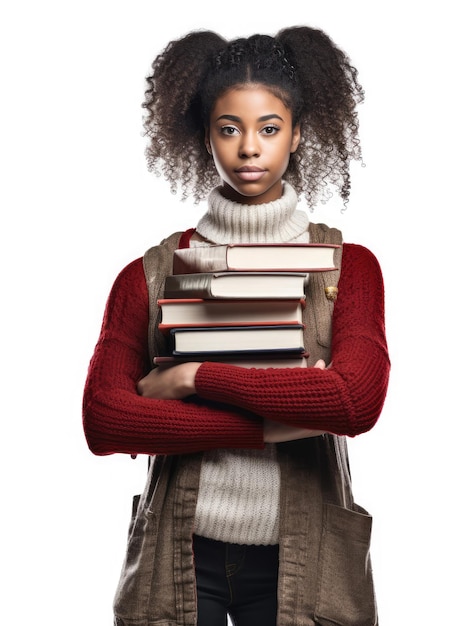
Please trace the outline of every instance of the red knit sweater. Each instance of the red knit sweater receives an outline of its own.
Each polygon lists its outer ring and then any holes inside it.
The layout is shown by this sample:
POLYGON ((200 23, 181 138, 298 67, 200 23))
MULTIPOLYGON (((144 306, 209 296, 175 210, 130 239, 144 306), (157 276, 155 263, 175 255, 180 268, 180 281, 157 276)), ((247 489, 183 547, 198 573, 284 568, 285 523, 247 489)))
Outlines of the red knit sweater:
POLYGON ((384 326, 384 299, 382 275, 376 259, 365 247, 344 243, 339 292, 333 315, 332 363, 330 368, 245 369, 219 363, 204 362, 196 373, 197 396, 186 400, 158 400, 141 397, 136 390, 136 382, 148 372, 148 292, 141 258, 130 263, 118 276, 108 299, 101 331, 90 365, 84 393, 83 414, 84 429, 89 448, 97 455, 116 453, 143 454, 179 454, 218 448, 263 448, 263 417, 297 426, 353 436, 369 430, 379 417, 386 394, 389 372, 389 361, 384 326))

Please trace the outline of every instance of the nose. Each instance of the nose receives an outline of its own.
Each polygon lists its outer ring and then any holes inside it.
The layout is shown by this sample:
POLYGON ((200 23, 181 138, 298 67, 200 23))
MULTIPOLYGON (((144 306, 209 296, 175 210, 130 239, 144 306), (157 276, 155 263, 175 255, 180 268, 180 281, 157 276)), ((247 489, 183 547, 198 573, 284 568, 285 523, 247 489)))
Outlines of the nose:
POLYGON ((248 132, 242 134, 239 146, 239 157, 244 158, 256 157, 260 155, 260 147, 258 134, 255 132, 248 132))

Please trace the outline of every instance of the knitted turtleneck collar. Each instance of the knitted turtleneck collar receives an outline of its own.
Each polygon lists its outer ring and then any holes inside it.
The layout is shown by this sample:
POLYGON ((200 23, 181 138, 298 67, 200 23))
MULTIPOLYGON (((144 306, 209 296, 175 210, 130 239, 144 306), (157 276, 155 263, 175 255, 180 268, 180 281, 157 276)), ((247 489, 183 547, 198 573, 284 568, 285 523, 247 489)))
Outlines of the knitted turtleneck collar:
POLYGON ((208 210, 197 223, 197 232, 206 239, 216 244, 237 243, 281 243, 290 242, 304 238, 309 222, 306 212, 296 209, 298 200, 297 195, 292 186, 284 181, 282 195, 280 199, 268 203, 256 205, 245 205, 228 200, 221 195, 220 188, 213 189, 208 196, 208 210))

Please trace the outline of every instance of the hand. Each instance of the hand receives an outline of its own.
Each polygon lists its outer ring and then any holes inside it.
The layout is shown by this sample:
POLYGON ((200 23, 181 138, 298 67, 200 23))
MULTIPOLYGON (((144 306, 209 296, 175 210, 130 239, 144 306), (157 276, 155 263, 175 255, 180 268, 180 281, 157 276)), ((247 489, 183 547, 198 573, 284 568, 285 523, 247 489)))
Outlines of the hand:
MULTIPOLYGON (((277 443, 319 436, 325 434, 325 431, 299 428, 282 423, 273 421, 265 418, 264 423, 264 443, 277 443)), ((328 368, 323 360, 318 360, 314 366, 315 368, 324 369, 328 368)))
POLYGON ((182 399, 187 397, 196 393, 195 386, 195 374, 202 363, 191 362, 171 367, 162 371, 156 368, 138 382, 137 387, 138 393, 144 397, 158 399, 182 399))
POLYGON ((317 430, 304 429, 291 426, 279 422, 275 422, 268 419, 264 419, 264 443, 277 443, 319 436, 325 434, 325 431, 317 430))

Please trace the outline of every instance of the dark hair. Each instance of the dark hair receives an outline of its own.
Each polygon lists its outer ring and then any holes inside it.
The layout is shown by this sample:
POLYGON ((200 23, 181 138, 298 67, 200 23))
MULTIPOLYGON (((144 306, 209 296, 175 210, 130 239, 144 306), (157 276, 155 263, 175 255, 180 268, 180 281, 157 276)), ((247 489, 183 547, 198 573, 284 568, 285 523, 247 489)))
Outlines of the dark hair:
POLYGON ((345 203, 349 200, 350 184, 349 166, 351 159, 361 159, 356 105, 364 100, 363 90, 357 79, 357 72, 346 56, 323 31, 304 26, 286 28, 273 37, 259 34, 230 41, 211 31, 196 31, 170 43, 152 64, 153 73, 146 78, 144 133, 150 139, 146 151, 149 169, 159 175, 163 173, 175 194, 180 184, 183 200, 192 194, 196 203, 205 198, 212 188, 221 183, 204 141, 205 130, 214 101, 231 87, 250 83, 263 85, 274 93, 291 110, 294 124, 301 124, 301 140, 297 151, 291 155, 284 179, 292 184, 298 193, 304 195, 310 208, 329 195, 329 184, 336 186, 345 203))

